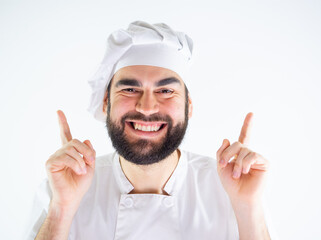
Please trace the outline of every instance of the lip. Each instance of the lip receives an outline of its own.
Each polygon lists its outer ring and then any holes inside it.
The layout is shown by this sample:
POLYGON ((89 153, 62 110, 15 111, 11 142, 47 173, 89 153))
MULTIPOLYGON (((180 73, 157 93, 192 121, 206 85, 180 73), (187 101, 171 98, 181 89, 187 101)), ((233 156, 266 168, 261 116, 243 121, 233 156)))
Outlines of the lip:
POLYGON ((140 138, 156 138, 160 136, 163 136, 167 129, 167 126, 168 124, 164 122, 147 122, 131 120, 127 120, 126 122, 125 120, 125 131, 128 130, 126 131, 130 134, 128 135, 133 135, 140 138), (151 132, 136 130, 132 127, 131 122, 135 122, 145 126, 150 125, 152 124, 150 123, 157 124, 164 124, 164 126, 159 130, 155 132, 156 131, 149 131, 151 132))

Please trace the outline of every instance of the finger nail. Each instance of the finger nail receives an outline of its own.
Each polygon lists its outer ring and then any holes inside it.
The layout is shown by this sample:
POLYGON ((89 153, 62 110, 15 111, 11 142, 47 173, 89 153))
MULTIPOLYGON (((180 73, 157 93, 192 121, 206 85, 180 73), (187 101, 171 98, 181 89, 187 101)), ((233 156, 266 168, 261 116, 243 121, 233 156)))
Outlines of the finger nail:
POLYGON ((94 162, 95 158, 94 157, 90 157, 89 160, 90 162, 94 162))
POLYGON ((238 178, 239 177, 239 173, 236 171, 234 171, 233 174, 233 178, 238 178))
POLYGON ((87 171, 86 167, 83 167, 82 169, 82 173, 86 174, 87 172, 87 171))
POLYGON ((223 165, 224 164, 224 160, 222 159, 218 162, 223 165))

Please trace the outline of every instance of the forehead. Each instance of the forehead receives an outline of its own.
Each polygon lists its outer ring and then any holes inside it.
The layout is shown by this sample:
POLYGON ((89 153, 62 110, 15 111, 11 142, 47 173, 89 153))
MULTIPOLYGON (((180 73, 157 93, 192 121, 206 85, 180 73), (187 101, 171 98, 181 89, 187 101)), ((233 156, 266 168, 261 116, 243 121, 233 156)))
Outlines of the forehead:
POLYGON ((122 79, 135 79, 143 83, 154 83, 159 81, 163 79, 174 77, 178 79, 182 84, 180 85, 184 85, 183 81, 177 73, 169 69, 164 68, 160 67, 143 65, 137 65, 133 66, 129 66, 119 69, 115 74, 113 78, 113 86, 118 81, 122 79))

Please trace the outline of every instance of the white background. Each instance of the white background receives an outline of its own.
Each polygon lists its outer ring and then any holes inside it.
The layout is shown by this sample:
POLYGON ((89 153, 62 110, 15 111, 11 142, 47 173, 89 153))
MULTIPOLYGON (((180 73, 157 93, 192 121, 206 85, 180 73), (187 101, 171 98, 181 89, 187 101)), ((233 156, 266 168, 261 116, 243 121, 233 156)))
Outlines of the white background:
POLYGON ((0 1, 0 134, 1 161, 0 174, 0 239, 22 239, 35 190, 46 175, 44 163, 60 146, 56 109, 61 109, 65 112, 74 138, 91 140, 98 155, 110 152, 112 148, 104 125, 94 120, 87 112, 90 91, 87 81, 100 62, 104 53, 106 40, 110 33, 119 28, 126 28, 131 21, 142 20, 152 23, 165 22, 176 30, 185 31, 194 41, 194 54, 193 81, 188 84, 194 104, 194 113, 182 148, 194 152, 214 156, 224 137, 233 142, 237 140, 246 112, 254 111, 254 123, 250 147, 270 160, 272 164, 266 194, 272 218, 280 239, 321 239, 320 217, 321 213, 321 165, 320 161, 321 109, 321 1, 194 1, 152 0, 84 1, 0 1))

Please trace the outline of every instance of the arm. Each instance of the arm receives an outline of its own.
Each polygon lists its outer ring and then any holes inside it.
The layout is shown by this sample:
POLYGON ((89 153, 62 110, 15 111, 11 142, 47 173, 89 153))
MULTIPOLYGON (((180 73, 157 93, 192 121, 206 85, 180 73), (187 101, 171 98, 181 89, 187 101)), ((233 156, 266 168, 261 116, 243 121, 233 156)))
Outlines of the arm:
POLYGON ((36 239, 52 239, 67 239, 69 234, 70 227, 74 216, 84 195, 88 190, 91 184, 94 175, 95 163, 95 151, 89 140, 82 142, 76 139, 72 139, 69 127, 66 118, 62 111, 57 111, 61 133, 61 137, 63 146, 51 156, 46 163, 46 167, 49 183, 52 193, 52 197, 47 216, 38 233, 36 239))
POLYGON ((264 213, 263 208, 260 203, 251 204, 247 204, 233 203, 232 201, 232 205, 237 221, 238 225, 239 237, 240 240, 270 240, 270 238, 264 217, 264 213))
POLYGON ((250 131, 253 114, 249 113, 246 117, 240 135, 239 140, 231 145, 229 141, 224 138, 222 145, 217 152, 217 169, 222 184, 230 199, 237 221, 240 240, 261 240, 270 239, 267 227, 265 221, 263 208, 261 203, 261 199, 269 165, 268 161, 259 154, 247 148, 249 140, 249 131, 250 131), (230 160, 233 156, 235 158, 230 161, 230 160))
POLYGON ((48 214, 37 235, 35 239, 38 240, 55 240, 55 239, 59 240, 68 239, 68 236, 70 228, 74 214, 74 211, 61 207, 57 204, 56 204, 52 202, 51 201, 49 209, 48 214))

